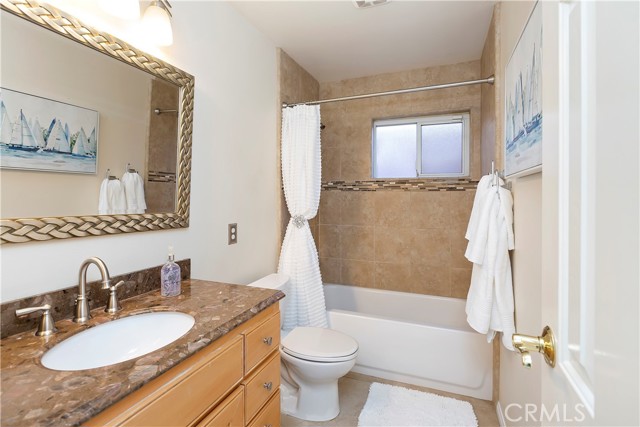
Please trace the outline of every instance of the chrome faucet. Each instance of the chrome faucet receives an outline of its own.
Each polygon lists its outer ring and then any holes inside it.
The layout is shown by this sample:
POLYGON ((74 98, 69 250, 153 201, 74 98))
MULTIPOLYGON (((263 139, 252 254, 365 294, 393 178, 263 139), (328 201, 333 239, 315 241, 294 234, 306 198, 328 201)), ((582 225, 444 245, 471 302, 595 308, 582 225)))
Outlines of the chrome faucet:
POLYGON ((90 319, 90 315, 88 303, 86 296, 86 275, 88 267, 92 264, 96 265, 101 273, 102 281, 102 289, 110 289, 110 278, 108 270, 105 263, 100 258, 92 257, 82 262, 79 272, 79 293, 76 299, 75 315, 73 321, 77 323, 83 323, 90 319))

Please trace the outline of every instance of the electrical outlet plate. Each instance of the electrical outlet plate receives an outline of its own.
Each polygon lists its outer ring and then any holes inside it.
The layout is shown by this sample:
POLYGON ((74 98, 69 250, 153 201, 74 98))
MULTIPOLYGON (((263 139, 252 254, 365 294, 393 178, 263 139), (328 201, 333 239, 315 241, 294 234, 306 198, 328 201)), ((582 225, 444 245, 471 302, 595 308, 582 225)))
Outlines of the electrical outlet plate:
POLYGON ((237 243, 237 235, 238 230, 237 223, 233 223, 228 225, 228 245, 235 244, 237 243))

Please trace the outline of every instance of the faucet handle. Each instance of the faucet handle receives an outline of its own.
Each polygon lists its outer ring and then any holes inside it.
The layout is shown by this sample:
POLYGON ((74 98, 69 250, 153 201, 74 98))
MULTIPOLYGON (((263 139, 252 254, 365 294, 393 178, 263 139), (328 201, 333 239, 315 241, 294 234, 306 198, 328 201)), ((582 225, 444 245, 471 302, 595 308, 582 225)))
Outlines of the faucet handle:
POLYGON ((127 283, 123 280, 112 286, 109 286, 109 296, 107 305, 105 309, 105 312, 112 314, 116 313, 122 309, 119 304, 117 298, 116 290, 123 285, 127 283))
POLYGON ((39 307, 30 307, 16 310, 15 314, 18 317, 22 317, 35 312, 42 311, 42 315, 39 322, 37 330, 35 334, 37 336, 47 336, 52 334, 57 331, 53 318, 50 312, 51 307, 48 303, 44 305, 39 307))

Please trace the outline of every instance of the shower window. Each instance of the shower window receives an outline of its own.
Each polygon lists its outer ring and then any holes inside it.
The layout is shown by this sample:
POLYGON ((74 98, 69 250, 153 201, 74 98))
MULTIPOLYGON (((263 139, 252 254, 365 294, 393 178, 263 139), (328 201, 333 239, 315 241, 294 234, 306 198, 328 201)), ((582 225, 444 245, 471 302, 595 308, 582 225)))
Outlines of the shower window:
POLYGON ((445 177, 461 177, 468 176, 469 160, 469 114, 466 113, 375 121, 373 125, 373 178, 422 178, 445 177))

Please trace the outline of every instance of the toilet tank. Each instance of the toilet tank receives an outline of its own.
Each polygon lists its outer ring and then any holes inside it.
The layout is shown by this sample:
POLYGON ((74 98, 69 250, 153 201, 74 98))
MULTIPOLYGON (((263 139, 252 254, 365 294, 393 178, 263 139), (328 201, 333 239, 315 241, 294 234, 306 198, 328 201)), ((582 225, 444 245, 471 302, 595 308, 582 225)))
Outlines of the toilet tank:
MULTIPOLYGON (((286 294, 289 283, 289 276, 282 274, 278 273, 274 273, 257 280, 249 284, 247 286, 279 290, 286 294)), ((284 318, 285 303, 284 305, 282 299, 279 304, 281 323, 282 327, 282 321, 284 318)))

